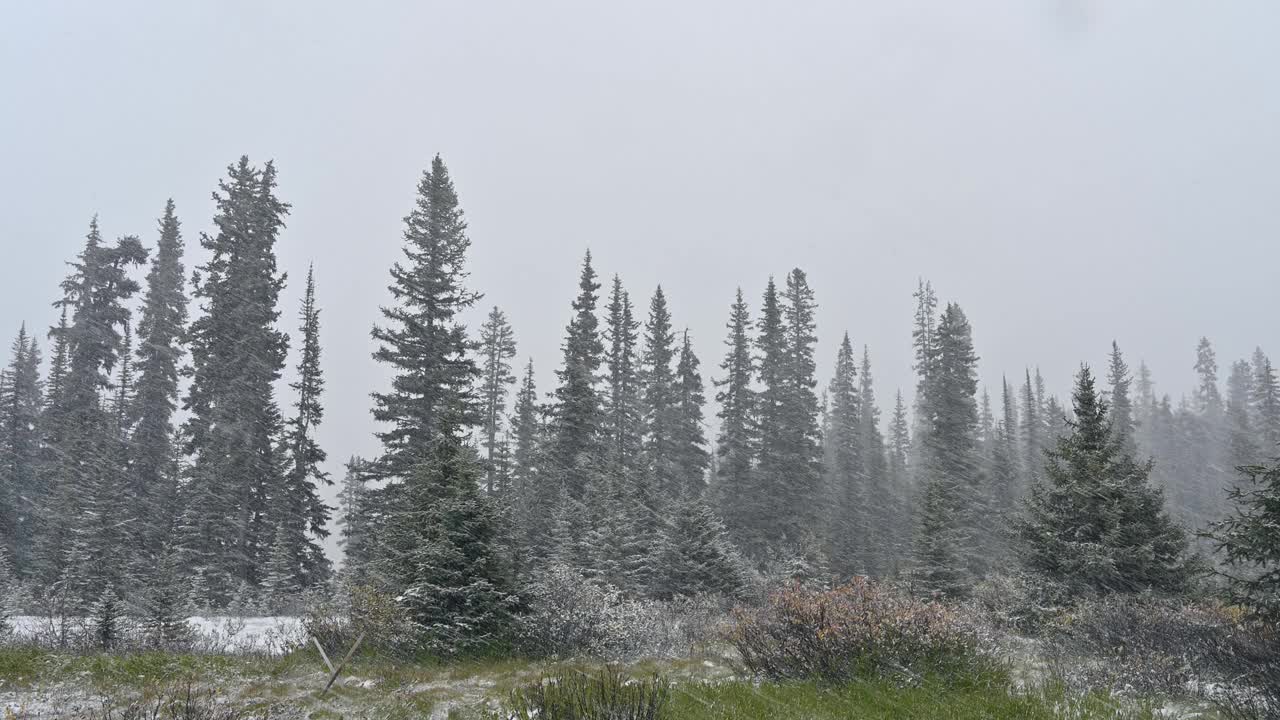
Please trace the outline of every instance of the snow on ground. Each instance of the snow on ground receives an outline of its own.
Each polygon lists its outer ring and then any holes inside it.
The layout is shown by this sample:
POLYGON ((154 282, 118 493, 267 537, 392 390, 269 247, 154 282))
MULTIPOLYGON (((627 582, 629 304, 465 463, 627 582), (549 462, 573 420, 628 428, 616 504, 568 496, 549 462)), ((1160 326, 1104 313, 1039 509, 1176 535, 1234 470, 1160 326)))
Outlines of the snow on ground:
MULTIPOLYGON (((240 617, 234 616, 192 616, 187 619, 195 636, 195 644, 208 651, 229 653, 262 652, 273 654, 283 654, 288 648, 305 641, 305 632, 299 618, 291 616, 240 617)), ((58 636, 54 624, 48 617, 19 615, 11 618, 15 639, 24 640, 58 636)), ((69 626, 78 627, 83 623, 72 619, 69 626)))

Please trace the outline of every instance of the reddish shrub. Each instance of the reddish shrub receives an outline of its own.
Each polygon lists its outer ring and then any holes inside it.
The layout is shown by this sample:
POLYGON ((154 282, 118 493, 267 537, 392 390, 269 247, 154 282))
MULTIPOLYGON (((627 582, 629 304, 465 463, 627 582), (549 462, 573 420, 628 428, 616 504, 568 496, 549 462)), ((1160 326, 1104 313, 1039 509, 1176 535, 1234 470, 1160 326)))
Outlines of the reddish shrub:
POLYGON ((945 675, 976 670, 985 658, 979 651, 977 633, 946 606, 912 598, 861 577, 844 586, 830 590, 813 590, 796 584, 771 594, 761 608, 735 610, 736 625, 730 637, 748 668, 771 679, 818 679, 838 682, 856 677, 945 675))

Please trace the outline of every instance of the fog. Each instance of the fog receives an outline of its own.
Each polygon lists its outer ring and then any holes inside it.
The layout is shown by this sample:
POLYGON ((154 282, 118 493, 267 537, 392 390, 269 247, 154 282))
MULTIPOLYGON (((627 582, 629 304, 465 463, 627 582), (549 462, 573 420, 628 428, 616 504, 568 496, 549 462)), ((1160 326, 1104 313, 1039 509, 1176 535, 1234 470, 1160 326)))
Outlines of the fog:
POLYGON ((0 332, 7 340, 23 321, 41 331, 57 317, 50 304, 95 212, 106 235, 137 234, 150 246, 166 197, 175 199, 188 246, 187 269, 201 262, 197 233, 209 229, 215 183, 239 155, 278 163, 281 197, 294 207, 277 252, 291 279, 281 321, 292 334, 306 264, 314 260, 322 318, 327 418, 319 433, 335 475, 348 455, 377 453, 367 395, 387 380, 369 341, 419 175, 438 151, 449 165, 471 225, 471 284, 486 295, 475 315, 496 303, 512 318, 522 357, 531 356, 548 391, 582 255, 590 247, 602 276, 619 273, 640 304, 662 282, 678 327, 689 327, 707 376, 716 376, 729 301, 740 284, 755 306, 768 277, 802 266, 818 294, 821 374, 826 376, 842 331, 871 350, 882 409, 898 388, 911 391, 911 294, 921 276, 969 313, 986 386, 1039 364, 1053 391, 1063 395, 1080 361, 1101 365, 1112 339, 1151 367, 1160 393, 1190 390, 1197 338, 1210 336, 1223 366, 1259 345, 1280 353, 1275 279, 1280 256, 1280 85, 1279 4, 1268 2, 1010 0, 1006 2, 716 3, 319 3, 11 3, 0 22, 0 242, 0 332))

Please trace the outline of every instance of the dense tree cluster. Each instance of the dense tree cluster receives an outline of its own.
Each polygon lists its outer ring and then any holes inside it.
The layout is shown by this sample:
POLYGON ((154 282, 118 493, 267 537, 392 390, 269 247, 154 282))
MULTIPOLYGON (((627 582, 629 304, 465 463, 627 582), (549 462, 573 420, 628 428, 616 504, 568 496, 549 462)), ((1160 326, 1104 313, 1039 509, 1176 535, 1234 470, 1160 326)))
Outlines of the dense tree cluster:
MULTIPOLYGON (((1274 470, 1261 467, 1280 445, 1280 380, 1263 351, 1231 364, 1223 393, 1213 346, 1202 338, 1196 352, 1197 388, 1176 406, 1141 362, 1134 373, 1114 342, 1101 389, 1087 367, 1080 371, 1069 410, 1050 394, 1035 367, 990 392, 980 387, 971 320, 956 302, 940 303, 931 283, 918 283, 913 337, 917 381, 912 401, 900 389, 882 413, 874 386, 870 349, 842 334, 830 379, 818 378, 816 295, 801 268, 766 281, 757 308, 740 289, 730 304, 722 357, 706 379, 693 337, 659 285, 641 308, 617 274, 604 287, 589 251, 583 258, 551 392, 538 391, 532 359, 517 365, 517 333, 501 308, 492 307, 474 335, 464 323, 482 297, 469 283, 467 225, 453 181, 439 156, 423 174, 404 226, 404 257, 390 269, 389 299, 373 332, 374 359, 390 370, 390 383, 372 395, 381 451, 370 459, 350 458, 338 494, 338 530, 346 577, 395 596, 428 648, 471 649, 499 640, 522 607, 521 588, 554 570, 638 596, 736 595, 761 578, 846 579, 852 575, 899 576, 922 593, 961 597, 982 578, 1016 563, 1074 593, 1184 589, 1200 567, 1186 537, 1214 521, 1229 564, 1264 563, 1277 542, 1256 512, 1222 519, 1234 502, 1274 512, 1274 470), (707 415, 708 389, 714 389, 715 429, 707 415), (1230 469, 1249 465, 1250 486, 1230 469)), ((218 186, 213 230, 200 236, 204 262, 187 278, 181 227, 172 201, 165 205, 153 253, 136 236, 104 241, 96 217, 65 282, 45 373, 36 334, 21 326, 0 376, 0 569, 77 613, 101 616, 101 642, 110 643, 121 598, 133 599, 157 645, 179 639, 183 608, 253 602, 278 611, 334 578, 322 546, 332 516, 321 490, 331 482, 315 432, 324 418, 320 308, 313 271, 306 275, 296 343, 280 327, 279 297, 287 281, 275 253, 290 207, 276 196, 276 168, 241 159, 218 186)), ((1235 585, 1242 598, 1265 592, 1255 572, 1235 585)))

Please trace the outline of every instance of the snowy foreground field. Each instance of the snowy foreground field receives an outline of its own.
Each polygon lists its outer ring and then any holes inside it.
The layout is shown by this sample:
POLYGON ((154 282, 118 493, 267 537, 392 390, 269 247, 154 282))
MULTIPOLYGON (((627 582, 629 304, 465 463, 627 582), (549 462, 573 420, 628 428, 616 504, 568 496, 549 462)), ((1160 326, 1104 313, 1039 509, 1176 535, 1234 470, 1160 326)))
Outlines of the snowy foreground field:
MULTIPOLYGON (((284 616, 244 617, 232 616, 190 616, 187 621, 205 652, 236 654, 253 653, 257 654, 280 655, 307 639, 298 617, 284 616)), ((19 642, 36 640, 57 635, 57 629, 48 617, 19 615, 11 618, 15 640, 19 642)))

